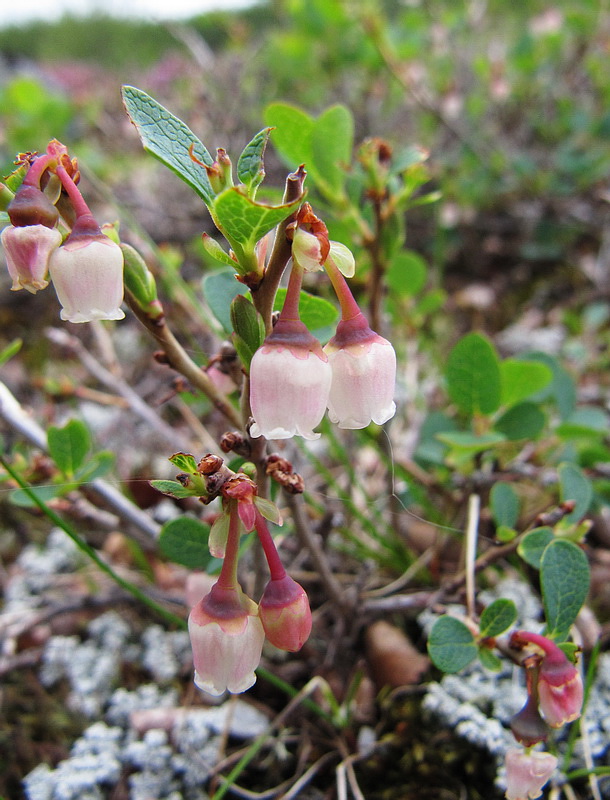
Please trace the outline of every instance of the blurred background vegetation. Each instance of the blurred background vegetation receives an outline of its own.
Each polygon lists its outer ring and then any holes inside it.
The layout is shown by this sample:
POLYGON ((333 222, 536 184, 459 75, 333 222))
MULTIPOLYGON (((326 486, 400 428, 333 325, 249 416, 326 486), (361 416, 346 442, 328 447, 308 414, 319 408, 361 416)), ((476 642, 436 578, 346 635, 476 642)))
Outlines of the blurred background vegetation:
MULTIPOLYGON (((356 142, 370 136, 384 137, 393 148, 416 144, 430 150, 434 184, 442 191, 443 202, 413 221, 412 244, 438 266, 484 277, 492 266, 510 267, 519 262, 535 267, 596 251, 606 217, 610 124, 610 83, 607 78, 610 14, 598 0, 514 3, 503 0, 409 0, 274 0, 235 12, 212 12, 186 21, 160 25, 100 17, 74 18, 0 30, 1 170, 6 174, 17 151, 42 147, 53 135, 79 151, 82 162, 121 194, 125 163, 145 162, 120 106, 119 85, 134 82, 184 118, 209 146, 238 147, 263 125, 263 108, 274 99, 292 102, 315 114, 336 101, 348 106, 356 118, 356 142)), ((178 225, 181 236, 192 232, 178 225)))

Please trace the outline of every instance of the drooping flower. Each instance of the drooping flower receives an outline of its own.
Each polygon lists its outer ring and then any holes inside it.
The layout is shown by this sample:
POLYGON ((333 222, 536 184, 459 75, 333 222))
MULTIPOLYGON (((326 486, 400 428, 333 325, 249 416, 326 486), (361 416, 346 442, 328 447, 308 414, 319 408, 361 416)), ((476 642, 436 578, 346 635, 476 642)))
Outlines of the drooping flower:
POLYGON ((91 215, 83 215, 78 218, 71 233, 62 246, 52 253, 49 263, 49 271, 62 308, 60 315, 62 319, 75 323, 89 322, 95 320, 118 320, 125 316, 120 307, 123 297, 123 255, 119 246, 103 233, 91 215))
POLYGON ((514 748, 507 750, 505 759, 507 787, 505 797, 509 800, 532 800, 539 797, 542 793, 542 788, 550 778, 557 765, 557 758, 550 753, 533 751, 528 752, 514 748))
POLYGON ((245 692, 256 680, 255 669, 259 664, 265 635, 256 604, 244 595, 239 588, 221 588, 217 582, 212 589, 191 611, 188 622, 189 634, 191 641, 195 671, 194 683, 202 690, 214 695, 220 695, 227 691, 234 693, 245 692))
POLYGON ((582 679, 579 669, 570 661, 565 653, 552 641, 543 635, 522 631, 515 631, 511 636, 511 645, 522 648, 530 646, 540 657, 537 680, 537 690, 539 707, 547 724, 554 728, 558 728, 578 718, 581 714, 584 694, 582 679))
POLYGON ((252 437, 264 436, 270 439, 283 439, 298 435, 308 439, 316 439, 321 435, 313 431, 324 415, 331 383, 331 368, 318 340, 310 334, 306 327, 299 319, 280 319, 274 329, 254 355, 250 368, 250 401, 254 423, 249 431, 252 437))
POLYGON ((1 239, 5 254, 9 273, 13 281, 12 290, 25 289, 34 294, 48 285, 47 276, 50 256, 61 244, 62 236, 58 229, 40 224, 16 227, 8 226, 2 231, 1 239))
POLYGON ((557 728, 575 720, 581 715, 584 691, 580 672, 575 665, 571 663, 561 649, 557 647, 553 652, 545 656, 540 667, 538 683, 539 707, 547 723, 553 728, 557 728))
POLYGON ((526 747, 530 747, 547 739, 550 730, 547 724, 539 714, 537 698, 528 692, 527 700, 523 708, 510 719, 510 727, 514 737, 518 742, 526 747))
POLYGON ((394 415, 396 408, 394 397, 396 373, 396 357, 394 349, 388 341, 371 330, 362 312, 353 317, 339 322, 336 334, 324 348, 332 369, 332 380, 328 404, 330 419, 344 429, 364 429, 371 421, 382 425, 394 415))
POLYGON ((259 604, 259 613, 267 639, 275 646, 280 649, 292 652, 299 651, 310 635, 312 626, 312 617, 307 595, 304 589, 286 573, 282 578, 269 580, 259 604))
POLYGON ((47 274, 50 255, 61 243, 62 237, 56 226, 59 215, 57 209, 40 188, 38 184, 47 160, 43 157, 36 160, 29 170, 23 183, 16 192, 7 209, 11 224, 2 231, 1 238, 6 257, 8 270, 13 281, 12 290, 25 289, 34 294, 48 285, 47 274))

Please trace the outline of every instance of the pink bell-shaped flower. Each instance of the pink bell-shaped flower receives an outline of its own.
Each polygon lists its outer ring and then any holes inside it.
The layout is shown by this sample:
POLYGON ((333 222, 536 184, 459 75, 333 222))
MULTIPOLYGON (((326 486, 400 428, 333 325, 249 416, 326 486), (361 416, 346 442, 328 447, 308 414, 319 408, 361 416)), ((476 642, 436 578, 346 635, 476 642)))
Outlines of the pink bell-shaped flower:
POLYGON ((388 341, 371 330, 363 314, 359 312, 355 317, 340 321, 335 335, 324 348, 332 368, 332 380, 328 404, 330 419, 344 429, 362 429, 372 422, 383 424, 394 415, 396 408, 393 398, 395 388, 396 368, 396 357, 394 349, 388 341))
POLYGON ((505 797, 509 800, 532 800, 539 797, 542 793, 542 788, 550 778, 557 765, 557 758, 548 752, 528 752, 514 748, 508 750, 505 758, 507 787, 505 797))
POLYGON ((254 422, 249 433, 254 438, 264 436, 269 439, 283 439, 298 435, 311 440, 320 437, 313 430, 320 422, 325 412, 331 383, 331 368, 318 340, 310 334, 306 327, 299 319, 280 319, 274 329, 254 355, 250 368, 250 401, 254 422))
POLYGON ((283 578, 269 580, 259 604, 259 613, 267 639, 277 648, 292 652, 299 651, 310 635, 312 626, 312 617, 307 595, 304 589, 289 576, 285 574, 283 578))
POLYGON ((582 710, 584 690, 580 672, 576 666, 570 662, 565 654, 560 648, 554 646, 553 650, 545 656, 540 667, 538 682, 539 707, 548 725, 554 728, 558 728, 578 718, 582 710))
POLYGON ((584 694, 582 678, 579 670, 556 644, 545 636, 525 631, 515 631, 510 638, 511 646, 532 648, 540 657, 540 662, 537 680, 537 691, 539 708, 547 724, 554 728, 558 728, 578 718, 581 714, 584 694))
POLYGON ((89 322, 95 320, 117 320, 125 317, 120 307, 123 297, 123 255, 119 246, 102 233, 94 219, 89 214, 78 217, 72 232, 62 247, 52 253, 49 263, 49 271, 62 308, 60 315, 62 319, 75 323, 89 322))
POLYGON ((47 275, 50 256, 61 245, 62 237, 58 229, 48 227, 42 224, 34 224, 20 227, 8 226, 2 231, 1 239, 5 254, 9 273, 13 281, 12 290, 25 289, 34 294, 48 285, 47 275))
POLYGON ((265 635, 256 604, 244 595, 239 588, 221 588, 217 582, 212 589, 191 611, 188 621, 195 671, 194 683, 202 690, 214 695, 221 695, 227 690, 233 693, 245 692, 256 680, 255 669, 259 664, 265 635))

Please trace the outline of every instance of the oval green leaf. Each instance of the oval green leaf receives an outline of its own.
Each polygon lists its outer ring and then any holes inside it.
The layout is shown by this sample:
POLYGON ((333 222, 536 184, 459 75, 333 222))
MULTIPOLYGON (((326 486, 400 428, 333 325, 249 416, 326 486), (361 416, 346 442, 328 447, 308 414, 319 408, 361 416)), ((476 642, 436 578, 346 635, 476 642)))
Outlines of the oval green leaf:
POLYGON ((446 370, 447 385, 449 396, 462 412, 469 415, 478 414, 490 415, 499 408, 501 397, 501 383, 499 361, 494 348, 487 338, 478 333, 471 333, 462 338, 455 346, 449 355, 446 370))
POLYGON ((206 568, 211 558, 208 549, 209 526, 196 519, 188 517, 179 517, 170 521, 163 526, 159 539, 159 546, 162 553, 173 562, 193 569, 200 568, 206 568))
POLYGON ((492 488, 490 494, 490 502, 491 512, 496 526, 505 526, 509 528, 514 528, 518 519, 520 508, 520 501, 518 496, 514 489, 510 484, 503 482, 497 482, 492 488))
POLYGON ((180 120, 145 92, 132 86, 123 86, 122 91, 124 105, 129 116, 138 131, 144 148, 187 183, 204 201, 208 206, 212 203, 215 195, 208 178, 206 169, 198 161, 211 167, 213 160, 206 148, 194 133, 180 120))
POLYGON ((515 603, 511 600, 504 598, 499 598, 486 607, 481 615, 480 622, 480 635, 483 637, 495 637, 505 632, 515 621, 517 617, 517 611, 515 603))
POLYGON ((548 635, 559 640, 565 640, 574 621, 588 593, 590 580, 589 564, 585 554, 576 544, 564 539, 554 539, 545 549, 542 556, 540 568, 541 587, 548 631, 548 635))
POLYGON ((502 404, 508 406, 514 405, 547 387, 553 379, 553 372, 549 366, 540 362, 516 359, 506 359, 500 365, 502 389, 502 404))
POLYGON ((90 434, 85 424, 80 420, 72 419, 61 428, 51 426, 48 430, 47 437, 49 452, 58 469, 66 476, 73 477, 75 472, 82 464, 91 446, 90 434))
POLYGON ((543 411, 534 403, 526 401, 509 408, 494 424, 494 429, 500 432, 510 441, 518 441, 526 439, 537 439, 543 431, 546 419, 543 411))
POLYGON ((532 530, 526 534, 518 545, 517 552, 524 561, 536 569, 540 569, 540 566, 543 553, 547 546, 555 537, 552 528, 548 527, 540 527, 532 530))
POLYGON ((469 664, 477 655, 477 647, 473 636, 469 629, 459 619, 446 615, 439 618, 435 623, 430 633, 427 646, 429 654, 434 664, 443 672, 452 673, 457 672, 469 664))
POLYGON ((565 521, 569 523, 578 523, 588 511, 593 499, 593 486, 589 479, 578 466, 572 463, 566 462, 559 465, 558 472, 561 498, 564 502, 570 500, 576 503, 574 510, 565 517, 565 521))

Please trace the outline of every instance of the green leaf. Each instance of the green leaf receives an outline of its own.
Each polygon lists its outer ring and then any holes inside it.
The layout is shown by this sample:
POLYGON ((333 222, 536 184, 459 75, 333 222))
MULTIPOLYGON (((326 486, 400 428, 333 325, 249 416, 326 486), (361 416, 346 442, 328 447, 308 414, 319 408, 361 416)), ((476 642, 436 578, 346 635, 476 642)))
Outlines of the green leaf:
MULTIPOLYGON (((67 485, 59 486, 54 485, 30 486, 29 490, 45 504, 75 487, 72 483, 67 485)), ((12 503, 20 507, 27 508, 37 507, 34 501, 24 489, 16 489, 10 493, 9 497, 12 503)))
POLYGON ((543 553, 549 543, 554 540, 555 536, 552 528, 548 527, 540 527, 532 530, 525 535, 517 547, 517 552, 524 561, 536 569, 540 569, 540 566, 543 553))
POLYGON ((326 184, 333 193, 342 194, 346 176, 346 168, 351 162, 354 132, 354 119, 348 108, 342 105, 334 105, 325 110, 315 121, 311 135, 311 144, 313 160, 314 176, 317 181, 326 184))
POLYGON ((222 247, 218 242, 207 233, 202 233, 202 242, 204 249, 208 255, 221 264, 231 267, 234 275, 239 265, 234 260, 222 247))
POLYGON ((478 650, 478 655, 482 665, 487 669, 494 672, 499 672, 503 665, 500 658, 488 648, 484 647, 480 647, 478 650))
POLYGON ((496 528, 496 540, 501 543, 507 543, 515 539, 518 534, 516 530, 508 526, 501 525, 496 528))
POLYGON ((193 455, 182 452, 174 453, 168 460, 181 472, 184 472, 190 474, 198 473, 197 466, 197 461, 193 455))
POLYGON ((279 526, 283 525, 283 520, 276 504, 266 498, 255 496, 254 499, 254 503, 263 517, 279 526))
POLYGON ((214 316, 222 326, 227 335, 232 332, 231 313, 231 303, 237 295, 249 293, 247 287, 235 278, 235 268, 233 269, 221 269, 206 275, 202 282, 203 292, 206 302, 214 316))
POLYGON ((314 125, 314 119, 308 114, 295 106, 284 103, 273 103, 266 108, 264 116, 266 123, 274 128, 271 136, 273 143, 284 160, 291 169, 296 169, 299 165, 305 163, 310 169, 313 163, 312 136, 314 125))
POLYGON ((239 181, 246 185, 249 193, 251 197, 264 178, 265 174, 263 156, 272 129, 268 127, 259 132, 255 136, 246 146, 239 157, 237 165, 237 173, 239 181))
POLYGON ((503 482, 498 482, 493 485, 490 494, 490 502, 491 512, 496 526, 505 526, 509 528, 514 528, 518 519, 520 507, 520 501, 518 495, 510 484, 503 482))
POLYGON ((428 270, 425 260, 416 252, 403 250, 394 257, 386 274, 386 280, 390 289, 402 297, 410 297, 420 292, 425 286, 428 270))
POLYGON ((240 294, 235 297, 231 303, 230 312, 231 319, 234 331, 253 354, 260 347, 265 337, 265 328, 264 323, 260 314, 255 308, 252 302, 246 297, 240 294))
POLYGON ((180 499, 193 496, 193 492, 187 487, 185 487, 177 481, 169 480, 150 480, 150 485, 158 491, 171 497, 178 499, 180 499))
POLYGON ((0 351, 0 367, 4 364, 20 351, 23 341, 22 339, 16 338, 0 351))
POLYGON ((527 355, 528 360, 544 363, 553 371, 553 381, 538 393, 533 399, 539 401, 554 397, 562 419, 566 419, 573 413, 576 402, 576 386, 574 380, 564 367, 554 357, 542 352, 534 352, 527 355))
POLYGON ((213 204, 212 213, 217 226, 225 236, 238 257, 240 250, 246 253, 253 253, 256 243, 294 211, 301 202, 302 198, 298 198, 292 202, 275 206, 257 203, 249 197, 238 187, 230 187, 218 195, 213 204))
POLYGON ((515 621, 517 617, 517 609, 515 603, 511 600, 504 598, 500 598, 493 602, 483 610, 480 619, 480 635, 485 638, 490 637, 495 637, 505 632, 515 621))
POLYGON ((75 479, 80 485, 94 480, 108 473, 114 465, 115 461, 115 454, 110 451, 100 451, 95 453, 85 462, 78 469, 75 474, 75 479))
MULTIPOLYGON (((299 313, 302 321, 311 332, 316 332, 328 327, 335 325, 339 316, 338 309, 331 303, 323 298, 312 295, 302 290, 299 299, 299 313)), ((286 288, 280 288, 277 293, 274 303, 274 310, 280 310, 283 306, 286 294, 286 288)))
POLYGON ((539 437, 544 428, 546 420, 544 412, 534 403, 525 401, 511 407, 497 419, 494 425, 494 429, 500 432, 510 441, 517 441, 525 439, 535 439, 539 437))
POLYGON ((61 428, 50 426, 47 433, 49 452, 58 469, 65 475, 71 478, 83 462, 91 446, 90 432, 82 421, 74 419, 61 428))
POLYGON ((588 511, 593 499, 593 487, 591 482, 582 471, 579 467, 574 464, 565 462, 559 465, 558 470, 561 498, 564 502, 570 500, 575 501, 576 505, 573 511, 568 514, 564 519, 568 523, 578 523, 588 511))
POLYGON ((232 336, 232 342, 238 356, 244 368, 249 372, 251 362, 255 352, 241 337, 234 333, 232 336))
POLYGON ((491 432, 479 435, 463 431, 457 431, 455 432, 445 432, 437 434, 436 438, 456 451, 473 454, 486 450, 504 442, 505 438, 502 434, 491 432))
POLYGON ((543 600, 548 631, 548 635, 561 641, 567 638, 570 627, 574 621, 589 591, 590 573, 588 562, 585 554, 576 544, 564 539, 554 539, 545 549, 541 559, 540 576, 543 600))
POLYGON ((594 406, 581 406, 574 411, 570 416, 556 428, 556 433, 563 438, 606 437, 609 427, 609 421, 607 413, 601 408, 594 406))
POLYGON ((446 615, 439 618, 435 623, 430 633, 427 646, 430 657, 436 666, 444 672, 454 673, 459 671, 470 663, 477 655, 477 647, 471 631, 459 619, 446 615))
POLYGON ((455 346, 449 355, 446 370, 447 383, 449 396, 462 412, 470 415, 479 414, 491 414, 499 408, 501 397, 501 386, 499 362, 495 351, 489 340, 479 333, 471 333, 462 338, 455 346))
POLYGON ((197 163, 193 157, 209 166, 213 165, 213 160, 205 146, 183 122, 143 91, 131 86, 124 86, 122 90, 123 99, 126 110, 141 138, 144 148, 185 181, 203 200, 208 205, 212 204, 215 194, 209 181, 205 167, 197 163))
POLYGON ((159 539, 159 546, 162 553, 173 562, 183 565, 192 569, 205 568, 210 561, 210 555, 208 549, 209 526, 196 519, 188 517, 179 517, 170 521, 163 526, 159 539))
POLYGON ((540 362, 516 359, 505 359, 500 365, 502 392, 502 405, 509 406, 514 405, 547 387, 553 379, 553 372, 549 366, 540 362))

